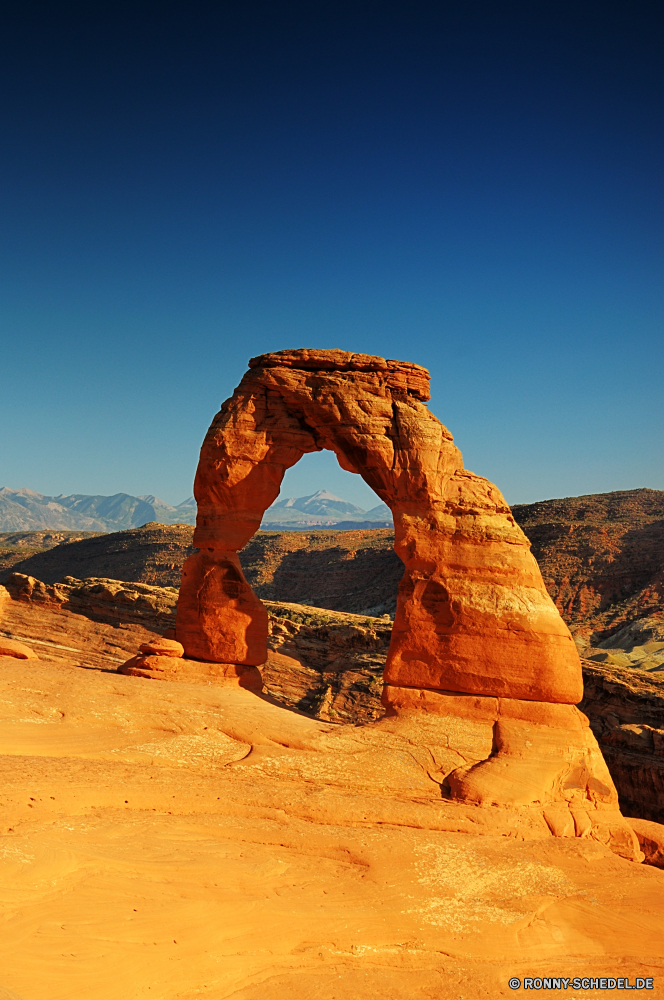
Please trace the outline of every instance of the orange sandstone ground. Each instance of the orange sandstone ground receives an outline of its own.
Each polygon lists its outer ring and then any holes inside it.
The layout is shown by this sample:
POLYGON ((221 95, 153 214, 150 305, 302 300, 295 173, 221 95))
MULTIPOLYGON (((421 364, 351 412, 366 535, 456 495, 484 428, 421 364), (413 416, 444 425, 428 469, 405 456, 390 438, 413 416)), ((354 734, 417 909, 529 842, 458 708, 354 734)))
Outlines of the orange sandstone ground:
MULTIPOLYGON (((506 983, 511 976, 654 977, 657 996, 664 986, 664 871, 621 859, 597 842, 583 839, 518 839, 506 809, 481 810, 442 800, 421 740, 401 720, 355 727, 314 720, 236 687, 199 683, 169 683, 116 674, 116 666, 156 634, 140 624, 96 622, 70 611, 7 601, 0 610, 0 628, 38 652, 39 660, 0 657, 0 886, 3 924, 0 939, 0 998, 31 1000, 133 1000, 137 998, 239 1000, 421 1000, 515 996, 506 983)), ((565 995, 580 999, 616 995, 615 990, 568 990, 565 995)))

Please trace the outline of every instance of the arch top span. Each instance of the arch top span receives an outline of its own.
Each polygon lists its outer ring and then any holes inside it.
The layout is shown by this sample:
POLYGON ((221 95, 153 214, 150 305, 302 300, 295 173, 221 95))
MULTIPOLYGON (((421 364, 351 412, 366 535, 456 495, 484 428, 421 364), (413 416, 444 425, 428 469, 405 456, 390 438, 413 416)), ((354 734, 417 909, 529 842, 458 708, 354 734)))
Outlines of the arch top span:
POLYGON ((177 634, 189 657, 216 662, 260 665, 266 660, 267 613, 242 576, 237 553, 259 527, 264 512, 278 496, 284 473, 306 453, 327 449, 334 451, 343 468, 359 474, 394 512, 395 549, 405 565, 385 675, 387 703, 418 697, 417 691, 453 692, 576 704, 582 694, 580 662, 572 638, 548 595, 529 545, 496 486, 466 470, 450 433, 424 404, 429 398, 429 371, 415 364, 337 350, 300 350, 279 351, 254 358, 233 396, 222 405, 203 442, 194 490, 199 509, 194 544, 201 550, 185 564, 178 608, 177 634))
POLYGON ((402 391, 424 402, 430 400, 430 375, 427 369, 414 363, 333 349, 328 350, 295 349, 270 353, 250 359, 248 368, 274 368, 283 367, 306 371, 371 372, 382 374, 388 387, 397 391, 402 391))

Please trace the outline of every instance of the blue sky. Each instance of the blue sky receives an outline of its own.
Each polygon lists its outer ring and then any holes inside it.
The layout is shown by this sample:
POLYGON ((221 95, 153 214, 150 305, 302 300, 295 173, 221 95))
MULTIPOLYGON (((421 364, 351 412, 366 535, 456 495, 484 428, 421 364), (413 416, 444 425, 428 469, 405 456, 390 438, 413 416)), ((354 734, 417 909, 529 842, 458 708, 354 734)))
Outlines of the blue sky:
MULTIPOLYGON (((664 489, 662 389, 664 342, 663 19, 655 3, 317 3, 31 3, 3 13, 0 120, 0 328, 3 363, 1 484, 47 493, 153 493, 175 504, 189 495, 202 436, 221 401, 233 391, 253 354, 293 347, 335 347, 419 362, 432 371, 432 411, 450 428, 469 468, 497 482, 511 503, 644 486, 664 489)), ((340 471, 329 454, 305 458, 286 478, 284 493, 299 496, 325 487, 365 507, 377 501, 360 479, 340 471)))

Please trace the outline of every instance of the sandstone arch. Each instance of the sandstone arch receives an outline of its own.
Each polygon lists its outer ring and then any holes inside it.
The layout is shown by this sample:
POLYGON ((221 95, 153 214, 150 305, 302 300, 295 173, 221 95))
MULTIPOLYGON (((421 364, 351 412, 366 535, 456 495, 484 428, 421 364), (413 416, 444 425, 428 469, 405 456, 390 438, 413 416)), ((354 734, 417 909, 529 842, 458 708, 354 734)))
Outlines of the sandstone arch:
MULTIPOLYGON (((177 636, 186 651, 170 673, 183 679, 199 677, 261 691, 259 667, 266 659, 267 613, 243 577, 237 553, 258 528, 264 511, 277 497, 284 472, 304 454, 325 448, 333 450, 343 468, 360 474, 394 512, 395 548, 405 565, 384 679, 385 718, 364 728, 365 738, 384 748, 393 735, 424 751, 428 775, 454 807, 480 811, 489 829, 499 807, 512 837, 593 837, 627 859, 642 860, 635 835, 620 814, 617 793, 586 718, 574 707, 583 694, 580 662, 572 638, 547 593, 528 544, 496 486, 466 470, 448 431, 427 409, 429 373, 417 365, 339 351, 294 350, 259 356, 213 421, 203 444, 195 483, 198 517, 194 541, 200 550, 185 563, 177 612, 177 636)), ((155 678, 166 674, 146 657, 129 661, 119 669, 155 678)))
POLYGON ((237 553, 259 527, 264 510, 277 498, 284 473, 306 453, 330 448, 344 469, 358 473, 392 510, 395 524, 395 549, 405 565, 385 675, 385 704, 435 704, 434 692, 463 694, 573 705, 582 697, 581 663, 569 632, 548 595, 527 541, 496 486, 466 470, 450 433, 428 410, 429 376, 425 368, 409 363, 335 350, 289 350, 253 358, 237 390, 216 415, 203 443, 194 489, 199 508, 194 543, 199 549, 185 564, 178 607, 177 634, 187 657, 224 664, 261 665, 266 659, 267 613, 242 576, 237 553))

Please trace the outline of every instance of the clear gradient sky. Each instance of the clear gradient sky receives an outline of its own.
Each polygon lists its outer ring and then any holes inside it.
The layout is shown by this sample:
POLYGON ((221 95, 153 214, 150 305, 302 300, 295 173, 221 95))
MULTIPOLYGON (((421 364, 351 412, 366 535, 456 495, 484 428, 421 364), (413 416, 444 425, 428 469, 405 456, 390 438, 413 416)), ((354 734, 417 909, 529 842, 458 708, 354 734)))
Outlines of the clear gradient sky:
MULTIPOLYGON (((265 2, 22 2, 4 5, 1 19, 0 312, 2 360, 0 484, 48 493, 153 493, 174 504, 190 495, 200 442, 220 402, 232 392, 252 355, 292 347, 333 347, 414 361, 432 370, 432 410, 451 430, 469 468, 498 483, 510 503, 644 486, 664 489, 663 411, 664 299, 664 10, 660 3, 563 2, 265 2)), ((367 508, 378 501, 360 479, 341 472, 331 456, 311 456, 289 473, 283 492, 299 496, 325 487, 367 508)))

